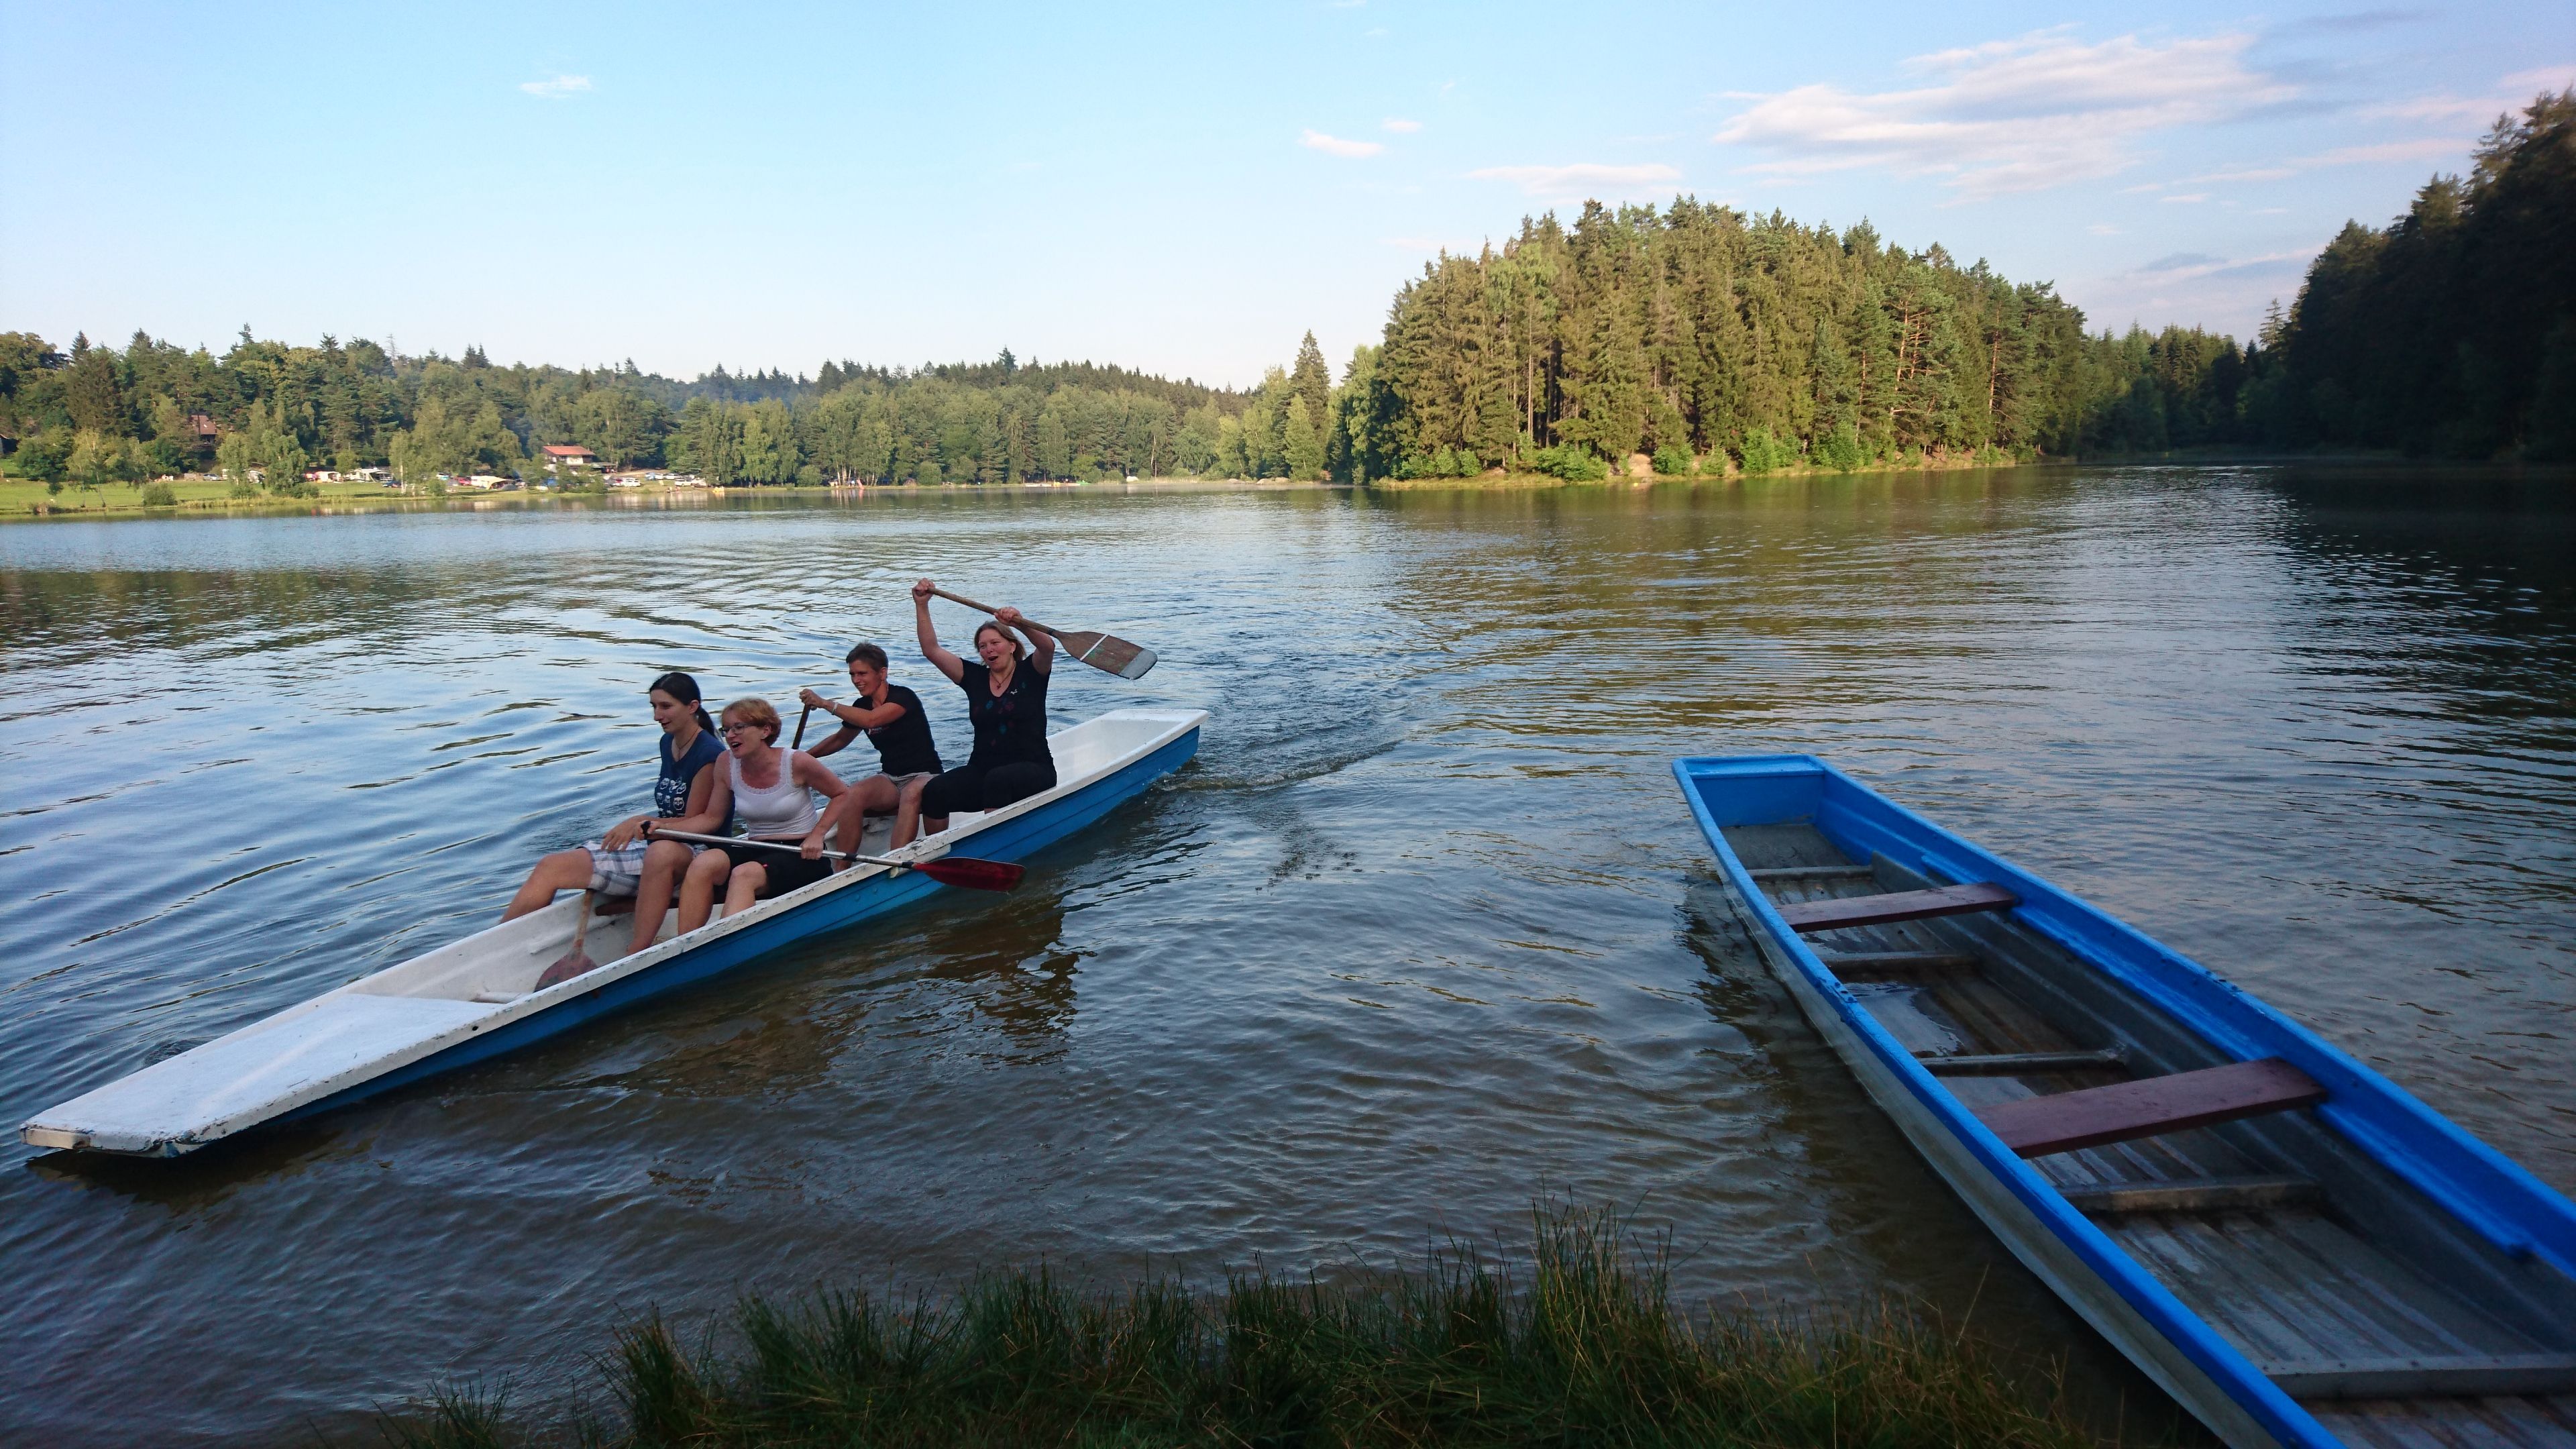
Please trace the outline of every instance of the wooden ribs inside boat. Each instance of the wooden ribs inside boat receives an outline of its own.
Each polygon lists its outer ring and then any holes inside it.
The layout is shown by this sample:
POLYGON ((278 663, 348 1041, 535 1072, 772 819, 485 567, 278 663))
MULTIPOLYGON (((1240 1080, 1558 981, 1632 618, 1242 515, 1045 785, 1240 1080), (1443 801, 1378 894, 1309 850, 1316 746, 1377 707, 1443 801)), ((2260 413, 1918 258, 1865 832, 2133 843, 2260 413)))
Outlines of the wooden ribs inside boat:
MULTIPOLYGON (((2343 1443, 2400 1446, 2576 1445, 2576 1349, 2563 1314, 2488 1266, 2488 1251, 2382 1175, 2303 1109, 2327 1101, 2327 1089, 2285 1060, 2234 1061, 2012 914, 2015 893, 1997 883, 1930 879, 1884 858, 1854 862, 1810 824, 1723 826, 1724 839, 1768 901, 1860 1009, 2075 1208, 2343 1443)), ((1779 939, 1755 932, 1783 976, 1802 971, 1779 939)))

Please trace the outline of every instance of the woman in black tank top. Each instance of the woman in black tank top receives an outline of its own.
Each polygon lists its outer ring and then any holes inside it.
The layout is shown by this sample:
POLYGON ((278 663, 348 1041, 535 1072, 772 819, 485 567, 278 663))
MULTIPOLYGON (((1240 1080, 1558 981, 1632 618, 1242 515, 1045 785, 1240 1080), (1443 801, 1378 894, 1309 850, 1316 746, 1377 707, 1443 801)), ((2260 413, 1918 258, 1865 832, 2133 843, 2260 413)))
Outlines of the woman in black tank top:
POLYGON ((924 657, 965 691, 975 741, 969 763, 933 779, 923 793, 920 810, 931 831, 946 829, 946 816, 957 810, 991 811, 1055 787, 1057 776, 1046 736, 1046 697, 1055 650, 1055 639, 1040 630, 1024 629, 1018 609, 1005 606, 975 632, 976 660, 966 661, 940 645, 927 609, 934 583, 923 578, 914 587, 917 634, 924 657), (1022 630, 1030 641, 1025 645, 1014 630, 1022 630))

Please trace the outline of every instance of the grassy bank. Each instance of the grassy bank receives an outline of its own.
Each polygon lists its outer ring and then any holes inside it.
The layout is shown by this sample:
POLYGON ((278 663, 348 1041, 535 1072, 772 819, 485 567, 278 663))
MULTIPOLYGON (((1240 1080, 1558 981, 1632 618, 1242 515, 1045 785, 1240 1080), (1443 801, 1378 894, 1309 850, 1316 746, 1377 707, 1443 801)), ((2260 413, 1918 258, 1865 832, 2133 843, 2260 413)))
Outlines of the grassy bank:
POLYGON ((160 485, 170 490, 172 503, 152 506, 144 502, 146 485, 115 483, 88 490, 66 485, 57 493, 49 493, 46 484, 13 477, 0 477, 0 519, 43 516, 96 518, 123 516, 199 516, 236 511, 273 511, 308 509, 316 504, 385 499, 394 496, 379 484, 366 482, 332 482, 313 484, 320 492, 317 498, 291 499, 263 495, 252 499, 233 499, 229 484, 220 480, 180 479, 160 485))
POLYGON ((1242 1275, 1208 1297, 1164 1281, 1113 1294, 1080 1293, 1045 1270, 989 1274, 955 1297, 891 1301, 856 1292, 789 1305, 745 1300, 722 1347, 654 1316, 625 1330, 602 1366, 614 1416, 539 1433, 502 1398, 446 1392, 384 1420, 385 1438, 408 1449, 463 1449, 554 1442, 625 1446, 1383 1445, 2070 1446, 2093 1442, 2059 1410, 2050 1374, 2005 1374, 1971 1338, 1890 1309, 1839 1322, 1799 1323, 1752 1315, 1691 1320, 1674 1311, 1660 1258, 1626 1246, 1605 1214, 1539 1213, 1526 1278, 1465 1252, 1436 1253, 1421 1272, 1374 1277, 1356 1288, 1242 1275))

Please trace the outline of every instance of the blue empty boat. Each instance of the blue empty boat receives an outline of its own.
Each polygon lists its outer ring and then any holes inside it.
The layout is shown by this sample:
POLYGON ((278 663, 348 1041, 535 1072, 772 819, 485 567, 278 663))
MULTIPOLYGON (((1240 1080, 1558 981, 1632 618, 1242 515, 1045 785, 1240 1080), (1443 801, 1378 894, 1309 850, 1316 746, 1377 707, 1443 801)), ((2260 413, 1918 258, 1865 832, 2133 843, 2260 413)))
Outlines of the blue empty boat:
POLYGON ((2208 970, 2015 865, 1933 825, 1814 756, 1684 757, 1674 773, 1772 972, 1922 1156, 2033 1272, 2213 1432, 2235 1446, 2576 1445, 2576 1205, 2362 1064, 2208 970))

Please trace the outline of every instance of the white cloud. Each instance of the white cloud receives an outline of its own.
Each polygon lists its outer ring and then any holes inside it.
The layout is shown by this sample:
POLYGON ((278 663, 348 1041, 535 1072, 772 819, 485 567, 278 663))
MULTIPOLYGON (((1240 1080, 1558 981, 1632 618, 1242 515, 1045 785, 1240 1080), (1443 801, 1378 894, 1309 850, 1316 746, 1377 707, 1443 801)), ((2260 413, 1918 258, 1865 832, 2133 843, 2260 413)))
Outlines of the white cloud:
POLYGON ((549 79, 521 83, 519 87, 524 93, 544 99, 562 99, 594 90, 592 81, 586 76, 560 74, 549 79))
POLYGON ((2092 234, 2106 236, 2120 234, 2120 229, 2110 224, 2098 223, 2090 226, 2086 229, 2092 234))
POLYGON ((1551 200, 1574 199, 1590 194, 1633 193, 1638 187, 1680 181, 1681 173, 1671 166, 1660 164, 1616 165, 1593 163, 1488 167, 1469 172, 1470 178, 1505 181, 1517 185, 1529 196, 1551 200))
POLYGON ((1393 117, 1389 117, 1382 122, 1382 128, 1390 132, 1403 133, 1413 133, 1422 130, 1422 123, 1415 120, 1393 117))
POLYGON ((2188 178, 2177 184, 2186 185, 2219 183, 2269 181, 2287 178, 2298 174, 2295 168, 2284 166, 2265 167, 2238 167, 2188 178))
POLYGON ((1963 201, 2036 190, 2117 174, 2138 161, 2132 143, 2151 132, 2231 120, 2291 99, 2297 89, 2248 66, 2244 57, 2256 38, 2237 33, 2156 45, 2128 35, 2092 45, 2079 43, 2061 29, 1913 58, 1906 66, 1936 79, 1917 88, 1862 94, 1819 83, 1776 94, 1740 96, 1755 103, 1712 137, 1715 142, 1755 147, 1778 156, 1750 168, 1779 177, 1876 167, 1903 175, 1939 177, 1963 201))
POLYGON ((2501 77, 2500 85, 2509 89, 2558 91, 2576 84, 2576 62, 2523 70, 2501 77))
POLYGON ((2169 203, 2192 204, 2205 202, 2210 199, 2209 193, 2170 194, 2159 198, 2160 202, 2169 203))
POLYGON ((2349 165, 2466 157, 2471 144, 2467 139, 2426 138, 2399 142, 2341 147, 2313 156, 2298 158, 2301 165, 2314 166, 2349 165))
POLYGON ((1362 158, 1376 155, 1384 150, 1384 146, 1377 142, 1339 138, 1311 129, 1303 130, 1301 144, 1308 148, 1347 158, 1362 158))

